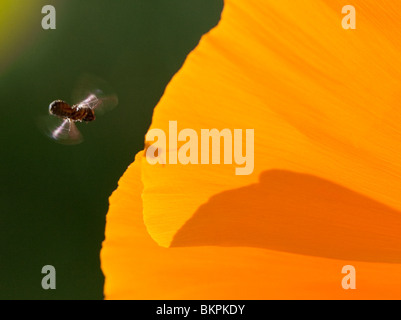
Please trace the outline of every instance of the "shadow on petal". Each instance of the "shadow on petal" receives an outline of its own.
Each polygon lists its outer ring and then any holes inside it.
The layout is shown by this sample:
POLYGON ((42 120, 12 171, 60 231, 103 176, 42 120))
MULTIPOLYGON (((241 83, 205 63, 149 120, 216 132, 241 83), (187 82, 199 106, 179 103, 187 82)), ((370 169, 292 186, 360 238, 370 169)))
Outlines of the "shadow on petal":
POLYGON ((259 183, 233 190, 223 192, 214 196, 195 213, 176 234, 170 247, 209 246, 247 246, 336 259, 376 262, 401 263, 401 213, 387 206, 344 187, 314 176, 272 169, 261 174, 259 183))

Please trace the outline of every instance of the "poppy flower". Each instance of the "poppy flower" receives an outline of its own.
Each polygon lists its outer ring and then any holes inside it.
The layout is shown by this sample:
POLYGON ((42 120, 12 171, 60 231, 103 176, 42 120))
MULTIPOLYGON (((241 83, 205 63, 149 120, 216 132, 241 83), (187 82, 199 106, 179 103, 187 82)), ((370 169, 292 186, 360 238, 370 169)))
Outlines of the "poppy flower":
MULTIPOLYGON (((373 1, 354 1, 357 14, 357 30, 345 30, 341 27, 343 2, 335 0, 305 1, 246 1, 227 0, 218 26, 205 35, 167 87, 155 110, 150 130, 159 129, 169 133, 171 121, 176 121, 178 131, 188 128, 200 133, 202 129, 254 129, 254 167, 251 175, 234 175, 237 164, 150 164, 145 151, 137 154, 135 161, 120 179, 118 188, 111 197, 101 258, 105 279, 105 297, 111 299, 399 299, 401 282, 401 159, 398 151, 401 146, 401 117, 399 112, 401 63, 400 20, 401 4, 373 1), (356 269, 356 290, 344 290, 342 268, 350 264, 356 269)), ((166 157, 183 145, 183 141, 172 147, 169 140, 166 157)), ((247 141, 243 136, 243 148, 247 141)))

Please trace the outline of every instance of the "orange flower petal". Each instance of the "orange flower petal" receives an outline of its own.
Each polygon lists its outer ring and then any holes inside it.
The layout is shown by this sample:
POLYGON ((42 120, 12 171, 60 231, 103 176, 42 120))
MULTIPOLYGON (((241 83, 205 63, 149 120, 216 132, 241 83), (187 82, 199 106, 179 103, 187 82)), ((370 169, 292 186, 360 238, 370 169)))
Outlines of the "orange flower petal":
POLYGON ((110 198, 111 207, 107 217, 106 239, 101 254, 102 268, 106 276, 105 287, 105 295, 107 299, 361 299, 365 298, 376 299, 401 299, 400 287, 401 281, 400 265, 396 264, 345 261, 285 253, 277 251, 245 247, 219 247, 213 246, 174 248, 167 249, 159 246, 150 238, 143 222, 141 203, 141 159, 144 154, 140 153, 134 162, 119 181, 119 187, 110 198), (357 269, 357 290, 345 290, 341 288, 342 266, 352 264, 357 269))
POLYGON ((255 170, 252 176, 239 177, 234 175, 234 166, 190 166, 174 165, 157 167, 144 163, 143 168, 143 179, 145 186, 143 197, 145 222, 152 237, 162 246, 169 246, 176 231, 191 217, 198 207, 215 194, 257 182, 260 174, 268 169, 280 169, 315 175, 343 186, 397 209, 401 209, 401 161, 397 150, 401 149, 401 116, 399 112, 401 62, 398 58, 400 51, 400 29, 399 15, 401 4, 392 3, 385 12, 376 1, 355 1, 358 12, 358 26, 356 31, 347 31, 341 28, 341 1, 285 1, 226 1, 220 25, 206 35, 168 86, 164 95, 155 110, 151 128, 159 128, 168 133, 169 120, 177 120, 179 130, 186 128, 200 129, 255 128, 255 170), (394 20, 394 25, 378 23, 389 19, 394 20))
POLYGON ((401 161, 397 151, 401 146, 401 117, 398 111, 401 67, 400 21, 401 3, 355 0, 357 11, 357 30, 344 30, 341 26, 341 1, 256 1, 227 0, 220 24, 202 39, 199 45, 189 56, 183 67, 169 84, 163 97, 155 110, 151 129, 156 128, 169 132, 169 121, 176 120, 179 129, 255 129, 255 167, 252 176, 235 176, 235 165, 150 165, 141 153, 120 181, 119 188, 111 198, 102 261, 106 279, 105 293, 108 298, 164 299, 355 298, 399 298, 401 243, 401 161), (347 264, 355 265, 357 272, 357 291, 343 290, 341 286, 341 267, 347 264))

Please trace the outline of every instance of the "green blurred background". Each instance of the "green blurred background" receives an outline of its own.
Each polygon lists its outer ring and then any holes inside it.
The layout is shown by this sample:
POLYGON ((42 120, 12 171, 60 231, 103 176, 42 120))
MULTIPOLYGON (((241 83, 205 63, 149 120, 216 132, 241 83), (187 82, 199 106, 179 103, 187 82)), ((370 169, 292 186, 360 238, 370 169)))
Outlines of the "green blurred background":
POLYGON ((150 124, 153 110, 169 81, 182 65, 187 55, 198 43, 202 35, 218 24, 224 0, 87 0, 83 1, 0 0, 0 15, 0 109, 2 126, 0 244, 0 299, 102 299, 104 278, 100 268, 99 254, 104 237, 105 219, 108 208, 108 198, 117 185, 118 179, 133 160, 136 152, 142 149, 144 136, 150 124), (85 139, 82 144, 74 146, 60 145, 46 138, 35 125, 35 117, 46 114, 50 101, 57 99, 70 100, 75 80, 84 73, 91 73, 108 81, 115 89, 119 98, 119 106, 93 123, 78 125, 85 139), (57 272, 57 290, 43 290, 41 268, 48 264, 53 265, 57 272), (49 4, 56 8, 57 30, 42 30, 42 7, 49 4))

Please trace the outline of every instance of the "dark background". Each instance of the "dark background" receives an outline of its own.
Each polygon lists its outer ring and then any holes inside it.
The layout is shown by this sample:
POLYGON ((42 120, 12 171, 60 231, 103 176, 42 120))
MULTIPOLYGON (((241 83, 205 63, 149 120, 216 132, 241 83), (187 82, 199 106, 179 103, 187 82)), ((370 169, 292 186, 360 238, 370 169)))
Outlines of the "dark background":
MULTIPOLYGON (((0 299, 102 299, 104 278, 100 268, 99 254, 104 236, 105 218, 108 208, 108 198, 117 185, 118 180, 143 145, 144 136, 150 124, 153 110, 172 76, 179 70, 187 55, 197 44, 201 36, 218 23, 224 0, 100 0, 36 1, 24 0, 30 3, 32 24, 26 31, 26 47, 0 72, 0 98, 2 154, 1 159, 0 268, 0 299), (56 99, 70 100, 74 84, 82 73, 90 73, 109 81, 119 96, 119 107, 89 124, 77 124, 85 139, 81 145, 64 146, 47 139, 36 126, 35 117, 47 114, 49 103, 56 99), (46 264, 54 265, 57 273, 57 290, 43 290, 41 269, 46 264), (56 7, 57 30, 42 30, 42 7, 48 3, 56 7)), ((14 34, 10 26, 10 38, 14 34)))

